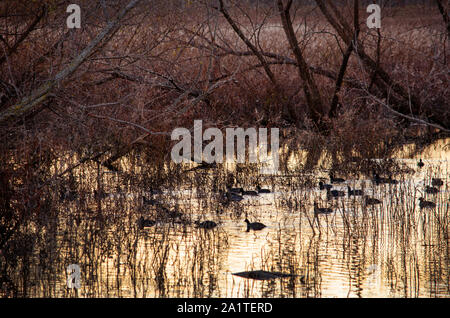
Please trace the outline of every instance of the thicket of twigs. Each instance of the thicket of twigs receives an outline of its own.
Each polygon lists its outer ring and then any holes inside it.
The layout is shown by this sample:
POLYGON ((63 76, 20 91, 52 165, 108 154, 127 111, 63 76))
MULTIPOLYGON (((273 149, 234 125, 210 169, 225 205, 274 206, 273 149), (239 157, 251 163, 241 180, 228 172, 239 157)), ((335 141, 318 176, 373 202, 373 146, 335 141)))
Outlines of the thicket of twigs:
POLYGON ((275 127, 285 128, 287 140, 310 149, 309 144, 321 145, 333 152, 348 153, 351 148, 364 157, 388 155, 395 143, 424 132, 448 132, 449 124, 447 50, 448 35, 437 6, 404 6, 383 8, 383 25, 380 31, 367 29, 365 7, 359 4, 358 14, 354 14, 354 6, 360 1, 348 1, 347 5, 337 8, 318 0, 316 5, 302 6, 295 2, 291 5, 278 1, 272 3, 218 2, 214 4, 197 1, 183 5, 141 1, 121 19, 91 51, 83 52, 127 4, 117 1, 114 5, 83 3, 82 8, 82 29, 66 29, 65 1, 47 1, 40 4, 7 0, 2 5, 1 110, 2 140, 4 155, 18 158, 11 152, 24 153, 35 151, 37 143, 40 152, 55 153, 66 150, 76 151, 90 159, 100 154, 107 154, 108 165, 136 148, 151 149, 153 159, 158 161, 169 156, 170 133, 174 127, 192 127, 194 119, 203 119, 205 129, 212 126, 275 127), (82 52, 88 54, 77 68, 67 71, 82 52), (296 41, 291 36, 290 31, 296 32, 296 41), (280 4, 286 14, 279 13, 280 4))

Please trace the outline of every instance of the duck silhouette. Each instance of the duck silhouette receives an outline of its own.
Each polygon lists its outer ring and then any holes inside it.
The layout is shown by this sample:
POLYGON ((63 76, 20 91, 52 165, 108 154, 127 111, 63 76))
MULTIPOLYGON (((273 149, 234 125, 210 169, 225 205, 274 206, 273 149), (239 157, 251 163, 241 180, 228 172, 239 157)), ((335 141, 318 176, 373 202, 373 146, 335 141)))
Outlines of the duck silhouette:
POLYGON ((243 221, 247 223, 247 230, 245 231, 250 232, 248 231, 253 230, 255 231, 264 229, 267 226, 259 222, 250 222, 247 218, 243 221))
POLYGON ((354 189, 352 190, 350 186, 347 186, 348 192, 348 197, 352 196, 350 195, 357 196, 362 196, 363 194, 363 190, 358 190, 354 189))
POLYGON ((385 184, 398 184, 398 181, 390 177, 388 178, 384 178, 380 177, 378 173, 374 172, 373 175, 373 181, 376 185, 385 184))
POLYGON ((345 179, 341 178, 336 178, 333 173, 330 172, 329 175, 331 184, 332 183, 344 183, 345 181, 345 179))
POLYGON ((327 199, 337 198, 339 197, 343 197, 345 196, 345 192, 344 191, 334 190, 329 190, 328 188, 327 193, 327 199))
POLYGON ((380 204, 383 202, 375 198, 370 198, 372 197, 365 196, 365 201, 364 201, 366 205, 375 205, 380 204))
POLYGON ((330 208, 324 208, 318 207, 318 206, 317 202, 314 202, 314 215, 317 216, 319 214, 329 214, 333 212, 334 211, 330 208))
POLYGON ((444 184, 441 178, 432 178, 432 186, 440 187, 444 184))
POLYGON ((196 224, 198 228, 208 229, 212 229, 216 227, 217 225, 217 223, 213 221, 207 220, 202 222, 196 221, 195 224, 196 224))
POLYGON ((320 181, 319 184, 319 189, 322 190, 331 190, 333 186, 329 184, 325 184, 324 182, 320 181))
POLYGON ((239 194, 241 192, 241 188, 233 188, 229 186, 227 186, 227 191, 231 193, 239 194))
POLYGON ((258 196, 258 193, 255 191, 247 191, 242 188, 240 190, 241 195, 254 196, 258 196))
POLYGON ((437 194, 439 191, 440 190, 434 187, 426 186, 425 191, 428 194, 437 194))
POLYGON ((156 221, 148 219, 145 219, 145 218, 141 216, 138 221, 138 225, 140 229, 146 228, 147 227, 151 227, 155 225, 156 223, 156 221))
POLYGON ((424 164, 422 160, 423 159, 419 159, 419 163, 418 161, 417 165, 420 169, 421 168, 425 165, 424 164))
POLYGON ((435 208, 436 206, 436 204, 435 203, 430 201, 425 201, 421 196, 419 199, 420 202, 419 205, 421 209, 428 208, 435 208))
POLYGON ((240 202, 244 198, 240 195, 232 192, 226 192, 226 203, 233 202, 240 202))
POLYGON ((268 189, 262 189, 260 185, 257 185, 256 190, 257 188, 258 193, 270 193, 272 192, 268 189))

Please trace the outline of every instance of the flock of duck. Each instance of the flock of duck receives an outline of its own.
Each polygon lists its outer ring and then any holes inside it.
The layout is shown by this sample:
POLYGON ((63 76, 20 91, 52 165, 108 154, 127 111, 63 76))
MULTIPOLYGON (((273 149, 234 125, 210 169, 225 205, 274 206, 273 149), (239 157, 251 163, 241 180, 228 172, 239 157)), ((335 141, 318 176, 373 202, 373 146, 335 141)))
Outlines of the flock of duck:
MULTIPOLYGON (((343 197, 347 194, 343 191, 337 190, 332 190, 334 184, 340 184, 345 182, 345 180, 341 178, 336 178, 331 172, 329 175, 331 184, 326 184, 320 180, 318 189, 327 191, 327 199, 343 197)), ((364 196, 364 200, 365 205, 375 205, 383 203, 378 199, 363 195, 365 191, 358 189, 351 189, 351 187, 347 185, 347 193, 348 197, 353 196, 364 196)), ((427 185, 425 187, 425 193, 430 194, 435 194, 439 193, 439 189, 444 183, 442 179, 438 178, 432 178, 431 186, 427 185)), ((388 184, 392 184, 394 185, 399 183, 399 181, 394 179, 390 176, 386 178, 380 177, 380 175, 374 171, 372 181, 374 185, 388 184)), ((435 208, 436 204, 430 201, 426 201, 423 197, 419 197, 419 207, 422 209, 431 208, 435 208)), ((314 211, 315 215, 332 213, 334 211, 330 208, 320 208, 315 201, 314 204, 314 211)), ((417 164, 419 169, 425 166, 421 158, 417 164)))
MULTIPOLYGON (((363 198, 363 203, 367 206, 382 204, 382 201, 364 194, 364 190, 360 189, 352 189, 347 183, 347 191, 340 190, 333 188, 337 185, 346 184, 346 179, 335 177, 333 173, 329 173, 329 183, 325 183, 321 180, 318 184, 319 190, 325 190, 328 201, 329 200, 347 196, 350 198, 352 196, 363 198)), ((239 202, 243 200, 245 196, 255 197, 261 194, 267 194, 272 192, 268 189, 264 189, 259 185, 256 186, 256 190, 244 190, 242 187, 238 188, 234 188, 228 185, 225 192, 221 191, 221 203, 227 205, 233 202, 239 202)), ((165 207, 155 199, 149 199, 144 196, 142 197, 144 205, 151 205, 156 206, 159 214, 165 218, 174 219, 181 219, 183 215, 179 212, 170 210, 165 207)), ((373 171, 372 183, 377 186, 384 184, 396 185, 400 182, 394 179, 390 176, 386 177, 382 177, 375 171, 373 171)), ((428 194, 436 194, 440 191, 439 189, 444 183, 442 179, 438 178, 432 178, 431 185, 426 185, 424 191, 428 194)), ((243 221, 247 224, 247 232, 251 230, 258 231, 267 227, 263 223, 257 222, 250 222, 247 218, 243 221)), ((198 221, 193 223, 199 228, 208 229, 214 229, 218 224, 210 219, 202 222, 198 221)), ((314 202, 314 216, 316 217, 320 214, 329 214, 334 212, 332 208, 326 207, 319 207, 317 202, 314 202)), ((423 197, 419 197, 419 209, 427 209, 435 208, 436 204, 430 201, 426 201, 423 197)), ((138 222, 140 228, 150 227, 155 225, 156 221, 141 217, 138 222)), ((416 165, 421 169, 424 165, 421 159, 416 165)), ((163 194, 158 190, 151 190, 150 194, 163 194)))
MULTIPOLYGON (((229 185, 226 192, 221 192, 221 203, 226 206, 232 202, 239 202, 243 200, 245 196, 258 196, 262 194, 272 193, 269 189, 263 189, 257 184, 256 191, 250 190, 245 190, 242 188, 233 188, 229 185)), ((142 195, 142 200, 144 205, 150 205, 156 207, 157 215, 157 220, 171 220, 177 223, 188 223, 188 221, 182 219, 184 214, 175 210, 170 210, 158 201, 152 198, 150 199, 142 195)), ((157 224, 156 220, 147 219, 141 216, 138 220, 138 225, 140 229, 151 227, 157 224)), ((259 222, 250 222, 247 218, 243 221, 247 224, 247 232, 251 230, 258 231, 266 227, 267 226, 259 222)), ((209 229, 215 228, 218 224, 216 222, 209 220, 204 221, 195 221, 194 223, 198 228, 209 229)), ((158 190, 150 190, 150 195, 162 194, 162 192, 158 190)))

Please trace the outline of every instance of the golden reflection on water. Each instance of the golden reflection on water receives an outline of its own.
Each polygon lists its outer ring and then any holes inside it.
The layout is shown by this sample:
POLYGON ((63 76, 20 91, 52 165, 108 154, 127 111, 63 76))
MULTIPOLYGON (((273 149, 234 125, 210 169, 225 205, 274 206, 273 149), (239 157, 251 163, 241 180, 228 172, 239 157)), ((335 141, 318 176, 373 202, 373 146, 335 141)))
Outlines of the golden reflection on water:
MULTIPOLYGON (((88 197, 82 201, 64 202, 60 207, 58 220, 46 219, 27 230, 41 237, 27 266, 27 276, 18 271, 11 274, 11 278, 27 297, 444 297, 450 297, 449 220, 449 176, 450 140, 443 140, 425 150, 421 156, 426 164, 420 171, 400 176, 400 184, 374 186, 368 177, 347 181, 354 188, 363 188, 365 193, 384 201, 381 206, 363 207, 360 198, 349 197, 328 201, 325 192, 316 188, 296 187, 298 176, 266 178, 263 186, 275 192, 254 198, 247 197, 241 202, 222 207, 210 186, 200 190, 211 178, 209 171, 194 174, 191 184, 179 185, 156 197, 170 206, 177 206, 185 215, 183 222, 159 222, 153 227, 140 229, 135 225, 139 215, 155 217, 155 211, 142 205, 141 193, 128 191, 130 185, 115 174, 103 174, 104 188, 112 193, 100 201, 88 197), (297 275, 297 277, 263 281, 242 278, 231 274, 249 270, 278 271, 297 275), (68 264, 79 264, 81 268, 81 290, 69 290, 66 285, 68 264), (433 177, 442 177, 445 183, 438 195, 425 194, 423 190, 433 177), (314 200, 322 206, 331 206, 336 213, 314 217, 313 208, 314 200), (246 232, 245 217, 268 225, 264 230, 246 232), (220 225, 211 230, 195 228, 193 221, 212 219, 220 225), (419 210, 418 200, 421 196, 438 204, 435 210, 419 210)), ((411 149, 405 148, 399 155, 399 160, 416 170, 417 157, 411 157, 411 149)), ((98 175, 81 171, 80 187, 96 184, 98 175)), ((254 176, 250 175, 242 183, 254 185, 254 176)))

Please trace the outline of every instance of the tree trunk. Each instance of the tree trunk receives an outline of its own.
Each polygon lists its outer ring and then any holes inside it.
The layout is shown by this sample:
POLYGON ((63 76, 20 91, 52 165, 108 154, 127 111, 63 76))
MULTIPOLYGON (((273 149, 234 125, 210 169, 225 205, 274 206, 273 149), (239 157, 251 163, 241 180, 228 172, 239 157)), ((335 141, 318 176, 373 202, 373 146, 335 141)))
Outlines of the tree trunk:
POLYGON ((322 119, 327 113, 317 86, 309 66, 304 58, 298 43, 295 32, 293 28, 290 13, 290 9, 292 4, 292 0, 289 0, 288 4, 285 7, 282 0, 276 0, 281 18, 284 31, 289 42, 290 47, 294 55, 297 62, 299 75, 304 82, 303 89, 306 99, 310 117, 319 128, 323 126, 322 119))

